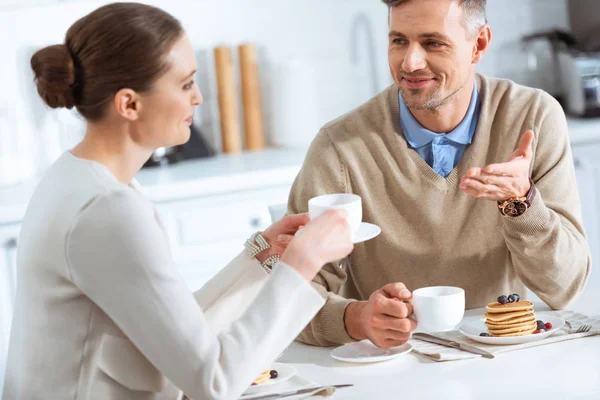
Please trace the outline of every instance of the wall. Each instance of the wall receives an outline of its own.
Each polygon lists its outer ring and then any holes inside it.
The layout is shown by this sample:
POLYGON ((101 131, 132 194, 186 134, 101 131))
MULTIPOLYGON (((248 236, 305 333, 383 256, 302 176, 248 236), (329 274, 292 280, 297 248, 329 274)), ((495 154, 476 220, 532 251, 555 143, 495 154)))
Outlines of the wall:
MULTIPOLYGON (((309 142, 321 124, 351 109, 391 83, 387 67, 387 9, 377 0, 307 0, 299 1, 265 0, 244 1, 240 0, 218 1, 155 0, 147 2, 159 6, 172 13, 181 20, 196 47, 199 66, 198 82, 205 98, 205 105, 199 108, 197 116, 202 128, 215 145, 219 145, 217 110, 212 54, 213 46, 225 44, 234 46, 249 41, 260 45, 261 73, 264 92, 265 120, 269 135, 285 134, 274 130, 284 129, 281 121, 274 127, 271 116, 273 98, 286 95, 275 91, 286 87, 280 82, 271 82, 268 78, 277 76, 276 71, 290 71, 298 85, 289 86, 300 95, 294 96, 292 113, 287 108, 288 121, 294 120, 303 126, 304 141, 309 142)), ((31 53, 40 46, 61 42, 70 23, 106 1, 79 1, 71 0, 53 4, 20 7, 10 6, 0 7, 0 45, 3 50, 3 61, 0 65, 0 118, 8 116, 10 133, 19 135, 20 148, 35 156, 36 160, 43 160, 48 148, 64 149, 79 137, 60 132, 74 133, 81 129, 81 124, 67 111, 49 113, 35 95, 28 64, 31 53)), ((568 28, 565 0, 489 0, 488 13, 494 36, 491 50, 478 68, 484 74, 513 79, 521 83, 545 87, 552 84, 552 79, 541 73, 528 70, 526 53, 520 48, 518 41, 523 34, 555 27, 568 28)))
POLYGON ((586 43, 590 42, 594 44, 593 49, 600 49, 600 1, 596 0, 567 0, 570 19, 570 23, 572 27, 572 32, 578 40, 586 43))

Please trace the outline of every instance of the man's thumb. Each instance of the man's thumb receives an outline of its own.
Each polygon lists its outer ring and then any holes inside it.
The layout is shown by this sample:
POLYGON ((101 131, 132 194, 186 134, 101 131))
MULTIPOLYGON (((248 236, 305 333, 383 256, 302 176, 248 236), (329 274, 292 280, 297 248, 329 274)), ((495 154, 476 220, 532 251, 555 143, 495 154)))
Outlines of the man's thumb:
POLYGON ((531 160, 533 151, 532 148, 533 141, 535 136, 533 130, 528 130, 522 135, 519 146, 518 151, 519 155, 525 158, 531 160))

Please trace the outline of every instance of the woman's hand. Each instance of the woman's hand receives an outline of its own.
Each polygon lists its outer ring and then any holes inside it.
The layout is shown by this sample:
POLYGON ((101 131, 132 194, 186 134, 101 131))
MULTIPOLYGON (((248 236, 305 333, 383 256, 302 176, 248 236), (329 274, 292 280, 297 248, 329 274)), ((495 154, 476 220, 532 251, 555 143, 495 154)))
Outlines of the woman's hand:
POLYGON ((343 210, 330 210, 309 222, 304 228, 291 242, 281 257, 281 261, 298 271, 305 279, 311 281, 325 264, 343 259, 352 251, 354 247, 351 239, 352 235, 350 226, 347 220, 347 212, 343 210))
POLYGON ((271 246, 269 249, 263 251, 256 255, 257 260, 262 263, 269 257, 273 255, 282 255, 294 237, 295 233, 302 227, 307 224, 310 220, 308 213, 301 214, 286 216, 274 223, 263 232, 262 235, 271 246))

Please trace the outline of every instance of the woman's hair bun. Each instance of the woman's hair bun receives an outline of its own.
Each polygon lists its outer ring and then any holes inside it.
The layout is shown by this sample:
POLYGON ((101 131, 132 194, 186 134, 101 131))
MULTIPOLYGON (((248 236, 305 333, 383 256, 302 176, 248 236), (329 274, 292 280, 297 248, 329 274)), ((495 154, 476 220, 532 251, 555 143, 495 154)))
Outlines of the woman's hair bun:
POLYGON ((31 67, 34 73, 38 93, 48 106, 52 108, 66 108, 70 109, 74 107, 74 97, 72 88, 76 80, 74 63, 69 51, 65 45, 52 45, 39 50, 31 57, 31 67))

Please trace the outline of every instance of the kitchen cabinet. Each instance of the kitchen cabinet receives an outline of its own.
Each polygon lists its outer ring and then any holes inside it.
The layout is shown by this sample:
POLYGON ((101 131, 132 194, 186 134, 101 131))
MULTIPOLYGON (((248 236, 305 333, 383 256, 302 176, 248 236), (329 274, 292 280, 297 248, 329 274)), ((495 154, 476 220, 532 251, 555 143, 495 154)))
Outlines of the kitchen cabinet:
POLYGON ((19 227, 16 225, 4 226, 0 225, 0 396, 2 391, 5 368, 7 355, 15 292, 16 294, 16 258, 17 240, 19 227))
POLYGON ((244 242, 252 233, 266 229, 271 222, 268 206, 287 202, 288 195, 291 188, 291 181, 277 186, 229 193, 183 200, 159 203, 158 208, 169 238, 174 262, 192 290, 197 290, 242 250, 244 242))
POLYGON ((582 218, 589 245, 592 258, 592 272, 588 285, 589 287, 600 288, 600 273, 597 266, 600 262, 600 212, 598 207, 600 198, 600 143, 589 143, 584 145, 576 145, 572 146, 575 169, 582 210, 582 218))

